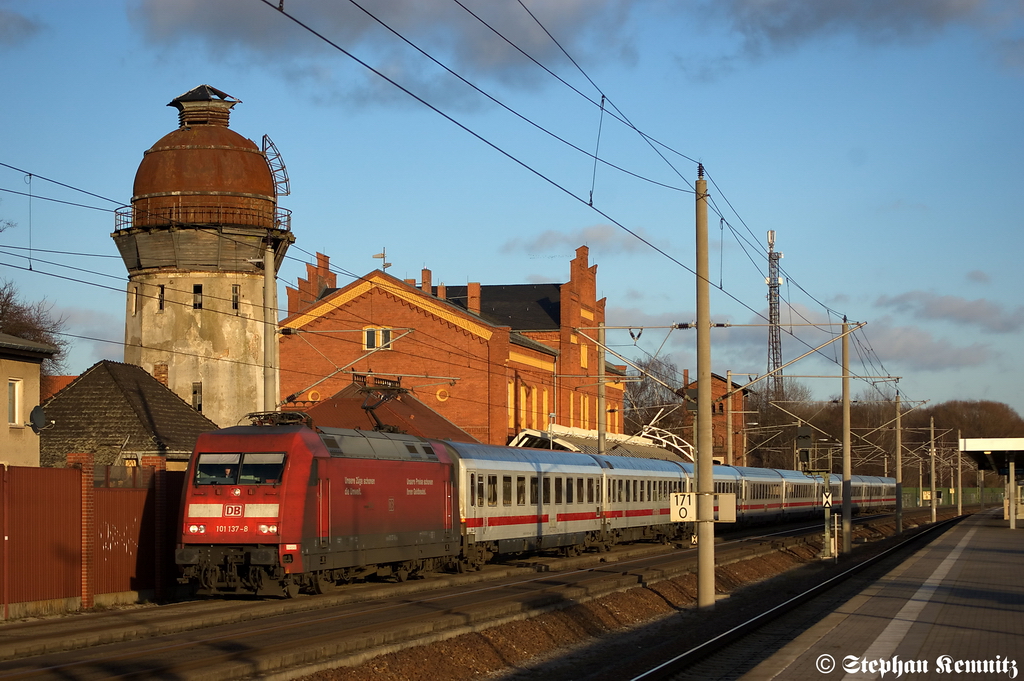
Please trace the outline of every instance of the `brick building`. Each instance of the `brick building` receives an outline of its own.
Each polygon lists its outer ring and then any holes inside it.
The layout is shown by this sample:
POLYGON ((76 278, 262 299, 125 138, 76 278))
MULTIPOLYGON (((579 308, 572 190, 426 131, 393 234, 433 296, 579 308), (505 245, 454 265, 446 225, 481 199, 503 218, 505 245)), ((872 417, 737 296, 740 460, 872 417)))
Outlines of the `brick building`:
MULTIPOLYGON (((394 381, 413 392, 422 402, 483 443, 504 444, 522 428, 546 429, 550 423, 587 429, 597 428, 598 349, 593 341, 605 314, 605 299, 596 300, 596 266, 588 265, 588 247, 582 246, 570 264, 570 279, 566 283, 501 285, 433 286, 431 270, 423 269, 420 282, 399 280, 378 270, 338 289, 326 255, 318 254, 316 265, 307 265, 307 277, 288 290, 288 317, 281 322, 281 391, 285 402, 319 402, 337 393, 359 376, 394 381)), ((606 383, 607 432, 622 433, 622 383, 606 383)), ((605 365, 610 380, 623 376, 625 368, 605 365)))
MULTIPOLYGON (((725 377, 712 373, 712 427, 713 455, 716 460, 729 465, 746 466, 745 417, 745 407, 748 390, 733 381, 730 387, 725 377), (729 460, 727 439, 730 435, 733 439, 732 461, 729 460), (730 389, 737 391, 727 400, 722 399, 730 389), (730 402, 731 414, 727 408, 726 401, 730 402)), ((684 427, 690 429, 687 439, 694 438, 690 441, 696 443, 696 435, 693 431, 695 412, 687 410, 683 418, 684 427)), ((686 392, 695 396, 698 385, 697 381, 689 381, 688 372, 684 372, 684 386, 680 393, 686 392)))

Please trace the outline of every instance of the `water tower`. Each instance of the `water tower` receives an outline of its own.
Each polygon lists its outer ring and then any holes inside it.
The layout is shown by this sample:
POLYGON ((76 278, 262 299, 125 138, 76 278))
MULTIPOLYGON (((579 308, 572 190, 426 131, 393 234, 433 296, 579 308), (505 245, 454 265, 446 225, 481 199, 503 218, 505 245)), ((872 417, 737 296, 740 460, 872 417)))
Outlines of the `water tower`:
POLYGON ((273 408, 277 400, 276 273, 294 237, 290 231, 290 212, 277 206, 277 197, 288 193, 288 177, 274 145, 265 135, 261 147, 227 127, 231 110, 240 101, 213 87, 203 84, 168 103, 179 111, 179 127, 160 139, 146 152, 136 174, 131 205, 117 210, 113 237, 128 272, 124 361, 144 368, 221 427, 235 425, 245 413, 273 408))

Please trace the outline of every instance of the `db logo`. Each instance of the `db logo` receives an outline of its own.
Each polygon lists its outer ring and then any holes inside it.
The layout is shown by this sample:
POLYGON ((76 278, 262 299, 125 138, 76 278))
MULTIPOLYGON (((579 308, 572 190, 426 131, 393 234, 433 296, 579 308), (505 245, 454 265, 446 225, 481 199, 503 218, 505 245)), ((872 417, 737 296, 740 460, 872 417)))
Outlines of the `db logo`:
POLYGON ((243 517, 243 505, 225 505, 224 509, 224 513, 225 517, 243 517))

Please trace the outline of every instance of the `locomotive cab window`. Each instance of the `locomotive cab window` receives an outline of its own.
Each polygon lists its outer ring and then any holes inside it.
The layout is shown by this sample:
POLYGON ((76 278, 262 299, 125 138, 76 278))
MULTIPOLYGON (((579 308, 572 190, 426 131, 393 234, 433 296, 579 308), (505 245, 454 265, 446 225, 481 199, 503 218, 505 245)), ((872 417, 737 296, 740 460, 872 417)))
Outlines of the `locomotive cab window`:
POLYGON ((284 453, 201 453, 196 464, 195 485, 227 484, 232 485, 275 485, 280 483, 283 474, 285 457, 284 453))
POLYGON ((284 453, 245 453, 243 457, 239 477, 239 484, 246 485, 272 485, 280 483, 284 467, 284 453))
POLYGON ((241 455, 237 453, 204 453, 199 455, 196 468, 195 479, 195 484, 199 485, 222 484, 236 484, 241 455))

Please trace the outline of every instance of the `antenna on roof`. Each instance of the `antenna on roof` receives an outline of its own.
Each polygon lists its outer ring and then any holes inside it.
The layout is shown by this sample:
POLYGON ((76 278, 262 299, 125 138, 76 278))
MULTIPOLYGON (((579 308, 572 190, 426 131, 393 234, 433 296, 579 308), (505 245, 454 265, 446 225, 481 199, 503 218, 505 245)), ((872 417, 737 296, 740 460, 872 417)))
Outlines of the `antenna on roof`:
POLYGON ((382 270, 386 271, 388 267, 392 266, 392 263, 387 262, 386 255, 386 246, 381 252, 372 256, 373 258, 377 259, 381 259, 383 262, 382 266, 382 270))

